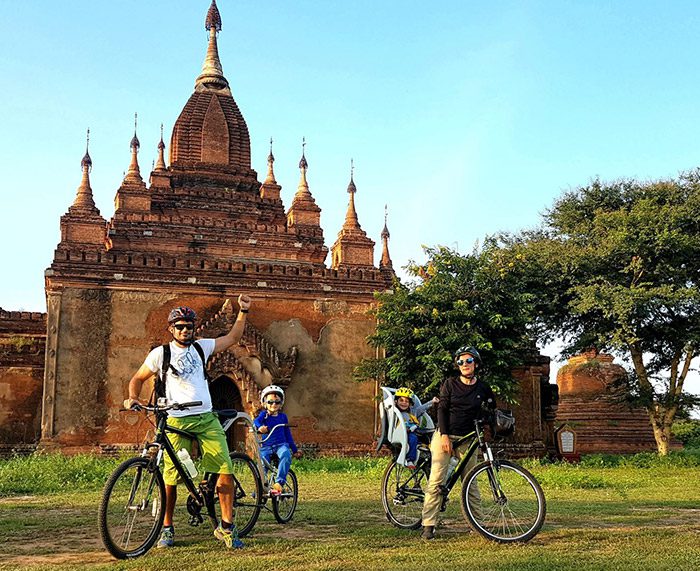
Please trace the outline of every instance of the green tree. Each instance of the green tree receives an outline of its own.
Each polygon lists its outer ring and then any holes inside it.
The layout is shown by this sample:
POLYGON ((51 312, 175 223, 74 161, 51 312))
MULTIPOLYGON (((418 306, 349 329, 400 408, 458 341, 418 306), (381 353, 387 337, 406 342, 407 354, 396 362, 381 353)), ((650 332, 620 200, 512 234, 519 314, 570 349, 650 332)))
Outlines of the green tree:
POLYGON ((398 386, 409 386, 423 394, 433 391, 446 376, 455 373, 452 353, 461 345, 472 345, 478 348, 484 360, 483 375, 498 394, 505 398, 513 397, 515 387, 511 372, 513 367, 521 363, 528 350, 534 348, 528 326, 532 319, 530 312, 530 296, 522 290, 509 267, 515 263, 496 246, 495 240, 487 239, 484 245, 469 255, 461 255, 446 247, 426 248, 428 260, 424 265, 410 264, 407 270, 414 280, 407 284, 395 283, 393 292, 377 294, 378 304, 375 314, 378 323, 376 332, 369 340, 374 346, 383 348, 387 357, 376 360, 364 360, 356 370, 356 377, 363 379, 385 375, 386 382, 398 386))
POLYGON ((590 185, 565 193, 544 216, 543 227, 514 236, 503 236, 512 257, 518 256, 521 262, 515 269, 538 301, 538 331, 541 337, 559 337, 565 340, 565 354, 570 355, 591 348, 609 351, 622 357, 628 366, 628 395, 648 410, 659 453, 667 455, 673 421, 678 411, 696 404, 698 400, 684 390, 684 383, 700 345, 700 170, 681 175, 678 179, 650 182, 623 180, 607 183, 595 179, 590 185))

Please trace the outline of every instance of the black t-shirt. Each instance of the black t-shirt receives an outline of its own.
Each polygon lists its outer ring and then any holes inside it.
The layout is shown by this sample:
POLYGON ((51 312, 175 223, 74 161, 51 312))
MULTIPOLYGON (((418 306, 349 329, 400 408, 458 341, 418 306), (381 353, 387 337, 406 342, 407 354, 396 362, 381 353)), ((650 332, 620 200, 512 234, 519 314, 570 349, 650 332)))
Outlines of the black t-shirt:
POLYGON ((495 406, 495 396, 490 386, 478 379, 473 385, 464 384, 459 377, 447 378, 441 385, 438 409, 438 426, 441 433, 458 436, 463 436, 474 430, 474 421, 483 415, 482 404, 492 398, 491 406, 495 406))

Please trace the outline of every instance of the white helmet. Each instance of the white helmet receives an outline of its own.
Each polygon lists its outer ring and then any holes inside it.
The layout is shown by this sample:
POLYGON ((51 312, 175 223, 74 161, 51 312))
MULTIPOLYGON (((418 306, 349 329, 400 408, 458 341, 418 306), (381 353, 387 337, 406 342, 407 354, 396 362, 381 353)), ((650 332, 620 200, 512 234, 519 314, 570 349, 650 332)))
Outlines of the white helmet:
POLYGON ((269 385, 262 390, 260 399, 262 404, 265 404, 266 397, 271 393, 275 393, 279 394, 281 398, 282 404, 284 404, 285 396, 284 390, 280 387, 276 385, 269 385))

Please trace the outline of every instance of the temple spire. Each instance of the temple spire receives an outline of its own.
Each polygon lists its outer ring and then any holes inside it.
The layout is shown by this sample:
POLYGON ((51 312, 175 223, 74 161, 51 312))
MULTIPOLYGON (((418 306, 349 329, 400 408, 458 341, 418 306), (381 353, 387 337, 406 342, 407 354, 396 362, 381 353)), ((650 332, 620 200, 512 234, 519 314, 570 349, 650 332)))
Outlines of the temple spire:
POLYGON ((357 190, 354 180, 354 162, 351 158, 351 176, 347 191, 350 195, 349 201, 343 228, 355 228, 359 229, 360 227, 355 207, 354 197, 357 190))
POLYGON ((216 0, 212 0, 205 21, 205 28, 209 33, 209 40, 206 54, 202 68, 202 72, 195 82, 195 91, 210 89, 218 91, 225 91, 230 96, 230 91, 228 82, 224 77, 221 63, 218 52, 217 37, 218 32, 222 29, 222 23, 220 14, 216 5, 216 0))
POLYGON ((270 137, 270 150, 267 161, 268 165, 268 169, 267 176, 260 188, 260 194, 261 198, 279 201, 280 197, 281 186, 277 182, 275 178, 273 166, 275 159, 272 150, 273 139, 270 137))
POLYGON ((74 213, 83 212, 100 213, 94 202, 89 176, 92 166, 92 161, 89 152, 89 139, 90 133, 88 128, 86 138, 86 149, 85 154, 81 161, 82 177, 81 182, 77 190, 76 197, 72 205, 69 209, 69 212, 74 213))
POLYGON ((124 181, 143 183, 143 180, 141 176, 137 157, 140 147, 140 143, 136 133, 137 133, 137 112, 134 115, 134 135, 130 143, 131 155, 131 161, 125 176, 124 181))
POLYGON ((275 160, 272 149, 273 140, 271 136, 270 141, 270 150, 267 161, 268 165, 268 170, 266 179, 264 183, 269 183, 276 184, 273 166, 275 160))
POLYGON ((308 168, 308 163, 305 156, 305 150, 306 142, 304 137, 302 140, 302 156, 299 163, 301 174, 300 180, 297 191, 293 197, 292 204, 287 214, 287 221, 289 226, 311 226, 320 227, 320 215, 321 209, 317 206, 313 197, 310 192, 306 176, 308 168))
POLYGON ((166 170, 166 167, 164 159, 164 155, 165 145, 163 139, 163 125, 162 122, 160 128, 161 132, 161 136, 158 145, 158 157, 153 170, 156 172, 161 172, 166 170))
POLYGON ((297 191, 296 196, 308 195, 310 196, 309 186, 307 180, 306 174, 308 169, 308 163, 305 156, 305 145, 306 147, 305 137, 303 137, 302 142, 302 155, 299 164, 299 168, 301 172, 299 185, 297 191))
POLYGON ((387 210, 387 205, 385 205, 385 222, 384 227, 381 233, 382 247, 382 254, 379 266, 380 269, 393 270, 393 263, 390 256, 388 248, 388 242, 390 235, 387 225, 387 219, 388 215, 387 210))

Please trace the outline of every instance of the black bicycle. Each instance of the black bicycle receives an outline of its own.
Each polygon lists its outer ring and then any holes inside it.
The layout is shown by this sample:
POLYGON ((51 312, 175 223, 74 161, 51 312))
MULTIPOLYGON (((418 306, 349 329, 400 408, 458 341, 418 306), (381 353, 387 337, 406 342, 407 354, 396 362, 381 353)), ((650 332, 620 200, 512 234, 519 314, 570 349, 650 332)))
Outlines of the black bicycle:
MULTIPOLYGON (((188 491, 187 505, 190 525, 197 526, 204 522, 202 511, 208 518, 214 530, 218 525, 216 484, 219 474, 205 473, 199 483, 195 484, 187 469, 183 465, 167 436, 168 431, 194 440, 196 435, 167 425, 167 410, 182 410, 201 405, 201 401, 166 405, 163 398, 155 405, 137 405, 134 409, 153 413, 156 419, 154 441, 146 441, 140 456, 126 460, 117 467, 106 483, 98 512, 98 526, 103 543, 109 552, 118 559, 134 558, 143 555, 153 546, 160 534, 165 513, 165 486, 160 466, 164 451, 168 454, 188 491)), ((249 532, 258 516, 246 507, 245 497, 259 497, 262 493, 262 484, 254 463, 246 454, 235 453, 231 456, 241 459, 234 463, 234 521, 239 536, 249 532)))
MULTIPOLYGON (((453 442, 454 449, 470 441, 469 447, 441 487, 442 493, 441 511, 445 511, 449 494, 460 479, 463 483, 461 497, 462 512, 472 528, 487 539, 504 543, 529 541, 538 533, 544 523, 546 512, 546 501, 540 485, 530 472, 513 462, 495 458, 492 450, 484 437, 485 420, 476 420, 474 431, 453 442), (480 450, 485 460, 478 464, 463 477, 468 461, 480 450)), ((431 461, 430 449, 424 445, 415 468, 411 470, 394 459, 384 472, 382 484, 382 501, 386 516, 393 525, 405 529, 415 529, 420 528, 425 490, 429 480, 431 461)))

